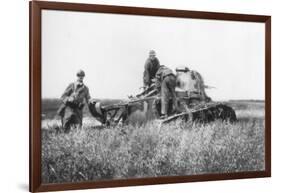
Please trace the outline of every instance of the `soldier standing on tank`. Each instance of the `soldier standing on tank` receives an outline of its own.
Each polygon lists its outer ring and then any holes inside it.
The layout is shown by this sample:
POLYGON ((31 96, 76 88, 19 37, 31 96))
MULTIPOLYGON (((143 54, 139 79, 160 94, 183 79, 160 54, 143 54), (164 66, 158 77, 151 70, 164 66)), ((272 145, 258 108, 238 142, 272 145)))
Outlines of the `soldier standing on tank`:
POLYGON ((144 71, 143 76, 144 89, 150 87, 152 83, 152 79, 154 79, 156 73, 159 68, 160 64, 158 58, 156 56, 156 52, 154 50, 150 50, 149 52, 149 56, 145 63, 144 71))
POLYGON ((76 75, 77 75, 77 81, 74 82, 69 84, 69 85, 64 92, 61 97, 61 99, 63 103, 61 107, 59 108, 58 113, 61 116, 62 120, 62 125, 65 132, 69 132, 71 127, 73 126, 77 126, 82 127, 83 109, 83 108, 85 104, 85 101, 87 105, 90 99, 90 96, 88 87, 83 83, 83 80, 85 76, 85 72, 83 70, 79 70, 76 75))
POLYGON ((168 112, 169 100, 171 99, 173 103, 173 107, 172 111, 177 111, 178 107, 176 98, 176 94, 175 90, 176 86, 176 77, 172 71, 172 70, 167 67, 163 65, 161 65, 156 73, 156 86, 159 91, 160 91, 161 103, 161 119, 164 119, 168 117, 168 112))

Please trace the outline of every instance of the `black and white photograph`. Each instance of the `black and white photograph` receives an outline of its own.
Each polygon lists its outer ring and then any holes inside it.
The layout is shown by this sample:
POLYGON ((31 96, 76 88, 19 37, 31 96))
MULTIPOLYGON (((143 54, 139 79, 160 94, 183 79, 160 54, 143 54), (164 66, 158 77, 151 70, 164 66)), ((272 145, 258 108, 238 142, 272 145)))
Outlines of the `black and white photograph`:
POLYGON ((42 183, 46 184, 145 178, 169 176, 186 176, 208 174, 220 174, 242 172, 265 171, 265 23, 253 22, 137 15, 53 10, 42 10, 41 44, 42 65, 41 114, 41 173, 42 183))

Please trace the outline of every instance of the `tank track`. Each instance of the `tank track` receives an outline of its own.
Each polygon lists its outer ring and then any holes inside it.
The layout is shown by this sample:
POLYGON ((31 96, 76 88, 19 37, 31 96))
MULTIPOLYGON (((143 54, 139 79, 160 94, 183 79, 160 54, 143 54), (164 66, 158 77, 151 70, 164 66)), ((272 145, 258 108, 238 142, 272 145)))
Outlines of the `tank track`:
POLYGON ((212 102, 208 102, 210 103, 198 104, 193 106, 186 111, 172 115, 167 118, 162 120, 162 123, 168 123, 177 119, 181 119, 186 121, 187 122, 193 122, 208 123, 213 121, 218 120, 233 122, 237 121, 237 119, 235 111, 229 106, 224 103, 212 102))

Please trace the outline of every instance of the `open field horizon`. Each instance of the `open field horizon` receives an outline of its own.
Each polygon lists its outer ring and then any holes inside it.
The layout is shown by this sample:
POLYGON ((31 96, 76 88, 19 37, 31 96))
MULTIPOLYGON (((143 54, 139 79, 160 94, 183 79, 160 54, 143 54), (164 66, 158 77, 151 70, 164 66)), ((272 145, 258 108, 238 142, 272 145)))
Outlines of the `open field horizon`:
MULTIPOLYGON (((43 120, 48 119, 52 119, 56 118, 56 113, 61 103, 61 99, 57 98, 43 98, 41 103, 42 111, 41 113, 42 117, 41 117, 43 120)), ((238 99, 240 100, 228 99, 230 100, 218 101, 214 101, 217 102, 222 102, 230 105, 235 111, 235 107, 237 109, 241 109, 242 106, 245 106, 243 107, 244 109, 247 105, 248 104, 255 104, 258 106, 262 105, 263 107, 264 105, 264 100, 256 99, 238 99)), ((110 99, 106 98, 102 99, 98 99, 92 98, 95 100, 99 100, 104 102, 102 103, 109 104, 121 103, 124 102, 129 101, 129 99, 110 99)), ((91 116, 87 106, 85 107, 84 110, 84 116, 92 117, 91 116)))

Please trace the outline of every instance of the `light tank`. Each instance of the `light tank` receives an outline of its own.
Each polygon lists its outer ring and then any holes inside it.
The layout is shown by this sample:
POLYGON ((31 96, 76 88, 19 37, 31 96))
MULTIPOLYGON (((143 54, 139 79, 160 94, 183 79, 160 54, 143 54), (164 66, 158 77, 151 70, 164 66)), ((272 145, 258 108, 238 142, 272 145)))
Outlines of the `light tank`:
POLYGON ((225 103, 221 102, 215 102, 206 94, 205 89, 213 87, 205 85, 203 78, 198 71, 190 70, 186 67, 178 67, 176 70, 176 78, 177 82, 176 91, 176 98, 178 105, 177 109, 173 108, 172 100, 170 100, 168 110, 168 117, 164 119, 160 120, 161 104, 161 100, 159 93, 154 84, 150 87, 146 89, 141 93, 133 97, 129 97, 129 99, 112 104, 105 104, 104 101, 94 100, 90 101, 89 105, 89 109, 92 115, 103 124, 108 125, 115 125, 119 123, 128 123, 130 115, 131 115, 136 111, 141 111, 145 109, 146 120, 157 119, 163 123, 167 123, 179 119, 189 122, 199 122, 206 123, 217 120, 233 122, 237 120, 235 111, 225 103))

